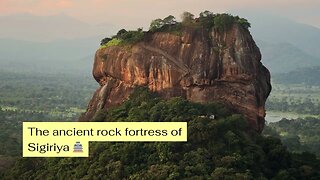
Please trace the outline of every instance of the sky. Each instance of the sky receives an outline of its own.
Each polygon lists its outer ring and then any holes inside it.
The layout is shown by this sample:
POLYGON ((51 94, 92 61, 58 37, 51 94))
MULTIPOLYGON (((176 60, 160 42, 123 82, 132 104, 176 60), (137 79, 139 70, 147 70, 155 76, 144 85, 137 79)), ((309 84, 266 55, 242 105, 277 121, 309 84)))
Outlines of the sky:
POLYGON ((299 22, 312 25, 320 28, 320 0, 255 0, 0 0, 0 16, 12 15, 16 14, 27 13, 42 16, 61 14, 69 15, 87 23, 94 24, 110 23, 119 26, 130 28, 138 26, 146 26, 153 19, 160 17, 164 17, 171 14, 177 17, 184 11, 188 11, 197 14, 202 11, 207 10, 214 12, 218 12, 253 11, 258 12, 262 11, 289 18, 299 22))

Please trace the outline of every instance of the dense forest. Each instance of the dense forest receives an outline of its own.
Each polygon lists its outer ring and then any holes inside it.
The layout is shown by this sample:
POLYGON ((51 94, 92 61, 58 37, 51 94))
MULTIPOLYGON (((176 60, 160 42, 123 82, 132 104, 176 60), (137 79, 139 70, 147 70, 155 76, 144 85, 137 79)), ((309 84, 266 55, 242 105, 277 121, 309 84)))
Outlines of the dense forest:
POLYGON ((320 158, 320 119, 309 117, 304 119, 291 119, 293 120, 283 119, 278 122, 268 124, 268 125, 264 130, 264 135, 269 136, 277 137, 281 139, 282 143, 287 146, 288 150, 292 152, 299 152, 299 153, 307 151, 314 153, 320 158))
POLYGON ((273 89, 267 101, 266 105, 267 111, 279 111, 289 113, 294 113, 318 116, 320 115, 320 86, 313 86, 301 84, 285 84, 273 83, 273 89))
POLYGON ((302 114, 320 116, 320 81, 318 77, 320 76, 320 67, 312 67, 310 68, 303 68, 293 71, 286 73, 280 74, 276 74, 272 76, 273 80, 273 89, 269 98, 266 104, 266 108, 270 111, 275 111, 288 112, 302 114))
POLYGON ((311 98, 307 98, 298 100, 295 101, 293 98, 287 97, 283 97, 280 99, 273 99, 268 101, 267 106, 268 110, 280 111, 285 112, 294 112, 304 114, 319 115, 320 113, 320 103, 318 99, 317 99, 315 103, 311 98))
POLYGON ((76 121, 81 113, 85 111, 86 105, 97 84, 89 78, 82 76, 69 75, 45 74, 15 73, 9 72, 0 72, 0 126, 0 152, 0 156, 19 156, 21 153, 21 125, 23 121, 76 121))
POLYGON ((188 121, 188 142, 184 143, 141 143, 137 142, 123 143, 91 143, 89 159, 75 158, 53 158, 41 159, 29 158, 19 159, 12 168, 2 174, 3 177, 20 178, 31 178, 44 179, 48 177, 60 179, 73 179, 77 178, 92 179, 162 179, 166 178, 173 179, 189 178, 194 179, 288 179, 320 179, 320 164, 313 154, 308 153, 298 154, 289 152, 279 139, 269 136, 263 136, 249 130, 249 126, 241 115, 234 114, 221 104, 202 104, 192 103, 180 98, 173 98, 169 100, 163 100, 143 88, 138 88, 122 106, 113 109, 106 113, 100 113, 93 121, 139 121, 143 120, 148 121, 188 121), (211 120, 208 116, 213 114, 216 116, 215 120, 211 120))
POLYGON ((50 113, 58 116, 62 114, 65 115, 67 111, 74 112, 78 109, 82 109, 86 107, 86 104, 93 89, 99 85, 90 78, 80 74, 79 76, 68 74, 46 74, 24 73, 0 72, 0 106, 5 109, 12 110, 22 110, 26 111, 50 113))

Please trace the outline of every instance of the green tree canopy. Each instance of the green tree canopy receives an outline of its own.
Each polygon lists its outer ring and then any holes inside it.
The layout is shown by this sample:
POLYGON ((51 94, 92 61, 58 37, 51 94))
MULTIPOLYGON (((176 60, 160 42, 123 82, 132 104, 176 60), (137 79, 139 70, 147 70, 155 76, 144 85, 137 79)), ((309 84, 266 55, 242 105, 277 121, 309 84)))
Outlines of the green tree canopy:
POLYGON ((176 23, 175 17, 171 15, 167 16, 167 17, 163 19, 163 23, 167 25, 171 25, 176 23))
POLYGON ((226 107, 216 104, 199 104, 190 102, 182 98, 173 98, 169 100, 160 99, 156 94, 151 93, 145 88, 138 88, 120 107, 109 109, 105 119, 101 113, 98 120, 119 121, 166 121, 170 122, 179 121, 188 121, 188 141, 183 143, 171 142, 121 142, 90 143, 90 157, 85 159, 81 158, 50 158, 46 159, 22 158, 6 173, 0 179, 45 179, 49 176, 53 179, 270 179, 274 178, 297 179, 319 179, 319 161, 314 156, 306 154, 292 156, 281 143, 279 139, 268 137, 264 137, 250 130, 247 122, 241 115, 226 113, 226 107), (213 120, 208 117, 213 114, 218 116, 213 120))
POLYGON ((154 31, 160 28, 164 25, 164 21, 162 19, 158 18, 158 19, 153 20, 150 25, 149 29, 150 31, 154 31))
POLYGON ((194 21, 194 15, 191 13, 186 11, 181 15, 182 23, 186 24, 190 24, 191 23, 194 21))

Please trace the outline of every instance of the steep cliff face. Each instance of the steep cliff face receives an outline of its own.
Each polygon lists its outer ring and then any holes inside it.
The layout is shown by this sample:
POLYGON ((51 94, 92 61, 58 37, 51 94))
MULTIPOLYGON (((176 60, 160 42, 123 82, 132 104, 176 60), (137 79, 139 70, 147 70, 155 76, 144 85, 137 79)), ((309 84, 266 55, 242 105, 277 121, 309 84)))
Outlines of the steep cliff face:
POLYGON ((111 107, 123 103, 136 86, 146 86, 152 91, 156 91, 165 98, 176 96, 181 96, 191 101, 204 103, 208 102, 217 101, 224 103, 232 107, 235 111, 244 115, 249 121, 251 126, 258 131, 262 130, 264 125, 265 107, 265 102, 271 90, 269 71, 260 63, 261 55, 259 50, 252 38, 248 30, 242 27, 238 24, 234 23, 229 30, 221 32, 213 29, 209 30, 202 28, 183 28, 180 35, 166 32, 146 33, 144 40, 130 47, 122 46, 114 46, 97 50, 94 61, 93 72, 94 79, 102 86, 97 89, 93 97, 88 106, 87 112, 79 119, 82 121, 88 121, 100 110, 106 110, 111 107))

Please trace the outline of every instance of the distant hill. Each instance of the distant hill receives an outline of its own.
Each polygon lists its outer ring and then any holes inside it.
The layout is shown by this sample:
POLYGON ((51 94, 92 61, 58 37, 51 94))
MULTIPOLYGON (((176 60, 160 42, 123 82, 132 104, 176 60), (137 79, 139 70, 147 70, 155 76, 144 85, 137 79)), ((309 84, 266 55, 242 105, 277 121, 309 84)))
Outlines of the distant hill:
POLYGON ((45 43, 46 42, 35 42, 25 41, 10 39, 0 39, 0 70, 23 72, 63 72, 86 71, 90 72, 92 64, 95 51, 99 46, 99 37, 95 37, 93 38, 86 38, 71 40, 62 40, 45 43))
POLYGON ((5 38, 21 40, 30 41, 46 42, 64 39, 74 39, 95 36, 103 36, 112 34, 117 28, 110 24, 96 25, 88 24, 78 20, 72 17, 62 14, 50 16, 37 16, 30 14, 15 14, 17 15, 4 16, 0 16, 0 38, 5 38))
MULTIPOLYGON (((67 64, 62 65, 59 61, 70 62, 71 69, 79 65, 72 62, 87 57, 91 57, 87 60, 91 63, 80 68, 91 66, 86 70, 91 69, 92 64, 92 57, 99 44, 101 39, 115 33, 118 28, 116 26, 106 23, 102 25, 93 25, 85 23, 63 14, 51 16, 37 16, 29 14, 18 14, 9 16, 0 16, 0 68, 11 69, 15 66, 24 64, 23 68, 26 70, 36 70, 49 68, 47 64, 50 64, 50 68, 61 70, 66 68, 67 64)), ((267 13, 242 11, 234 13, 246 18, 250 21, 252 27, 250 30, 260 49, 262 54, 262 61, 272 74, 289 72, 298 68, 305 67, 320 66, 320 29, 308 25, 295 22, 291 20, 275 16, 267 13)))
POLYGON ((100 41, 103 37, 112 35, 116 31, 115 26, 107 23, 100 25, 94 25, 83 22, 69 16, 63 14, 48 16, 38 16, 30 14, 15 14, 17 15, 4 16, 0 16, 0 70, 20 72, 50 72, 61 73, 86 71, 91 73, 91 69, 93 58, 95 51, 99 46, 100 41))
POLYGON ((91 38, 85 38, 70 40, 63 40, 48 42, 35 42, 19 40, 9 39, 0 39, 0 59, 14 60, 29 59, 34 61, 43 60, 48 60, 57 59, 55 60, 64 59, 73 59, 80 58, 89 54, 94 54, 94 51, 99 47, 99 43, 100 37, 93 37, 91 38))
POLYGON ((320 86, 320 66, 316 66, 318 67, 303 68, 292 71, 288 73, 277 74, 273 76, 273 79, 277 82, 284 84, 298 84, 315 85, 320 86))
POLYGON ((248 19, 251 24, 250 32, 260 48, 262 55, 262 61, 271 72, 271 74, 288 72, 302 67, 311 67, 316 65, 320 65, 320 29, 306 24, 299 23, 289 19, 275 15, 269 12, 246 10, 239 10, 231 12, 248 19))
POLYGON ((269 69, 272 74, 281 73, 285 73, 289 72, 298 68, 305 67, 320 66, 320 58, 317 58, 307 53, 291 44, 287 43, 270 43, 263 41, 259 41, 258 39, 257 43, 259 48, 260 48, 262 55, 262 61, 265 66, 269 69))
POLYGON ((291 44, 296 47, 302 50, 306 53, 310 55, 315 57, 320 58, 320 29, 306 24, 299 23, 289 19, 272 14, 268 12, 267 13, 263 12, 256 12, 245 11, 236 13, 243 17, 247 18, 251 23, 252 27, 250 30, 253 35, 255 39, 258 39, 262 41, 275 44, 282 43, 286 43, 291 44))

